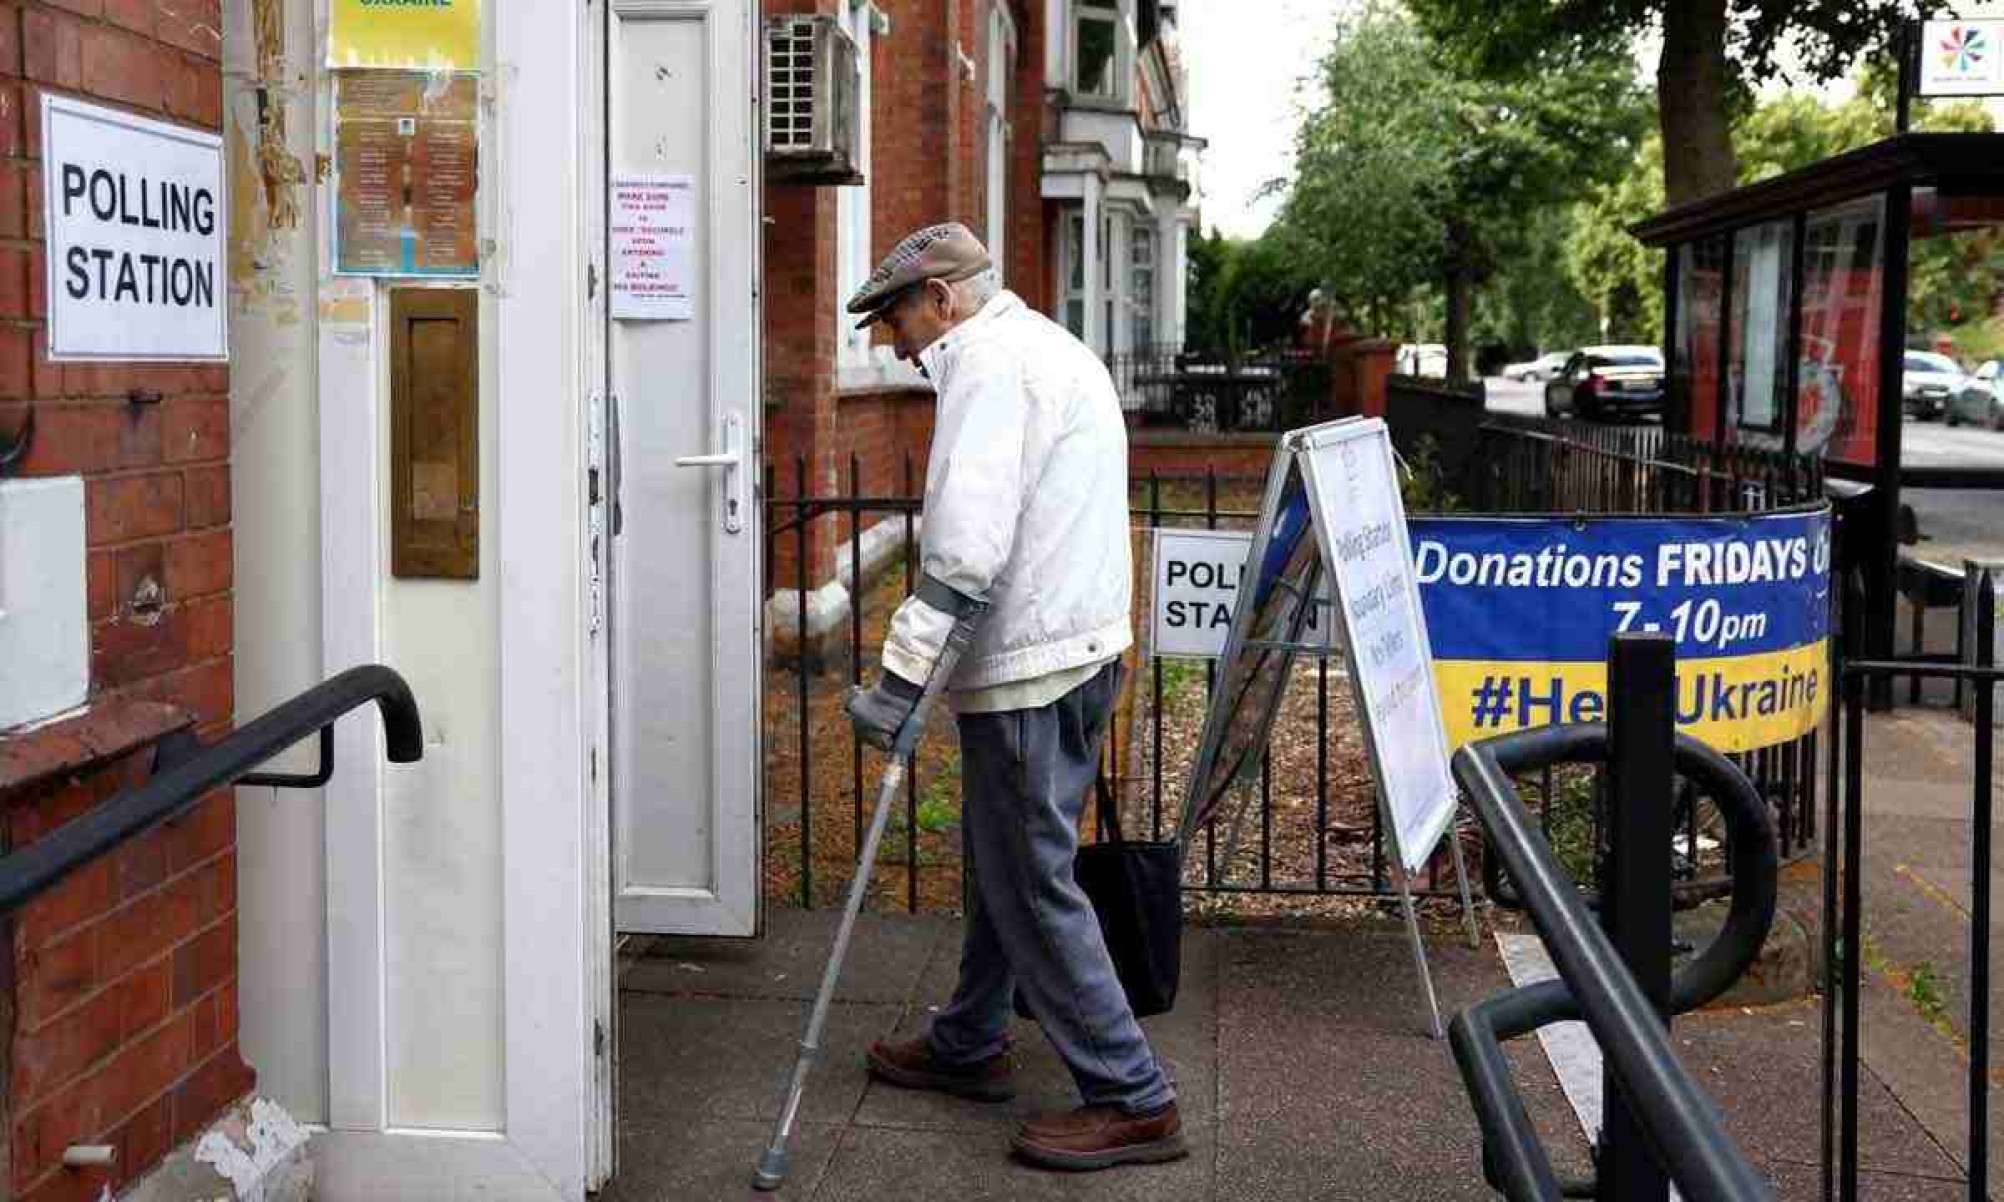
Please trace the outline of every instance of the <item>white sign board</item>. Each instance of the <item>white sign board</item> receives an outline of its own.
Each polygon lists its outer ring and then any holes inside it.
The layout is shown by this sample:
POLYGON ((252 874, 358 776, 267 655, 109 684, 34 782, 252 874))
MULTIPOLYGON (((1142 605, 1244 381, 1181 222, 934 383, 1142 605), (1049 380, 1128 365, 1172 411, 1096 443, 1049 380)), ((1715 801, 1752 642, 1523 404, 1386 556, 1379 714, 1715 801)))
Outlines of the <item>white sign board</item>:
POLYGON ((611 315, 617 319, 658 320, 689 320, 693 318, 694 225, 696 216, 694 176, 686 174, 622 174, 612 180, 610 230, 611 315))
POLYGON ((1394 826, 1400 859, 1409 872, 1422 868, 1452 820, 1459 793, 1450 772, 1446 728, 1434 682, 1433 663, 1388 431, 1381 419, 1341 422, 1302 431, 1297 448, 1326 568, 1334 578, 1337 608, 1379 791, 1394 826))
POLYGON ((227 361, 225 240, 226 206, 220 137, 214 134, 155 121, 44 92, 42 99, 44 205, 47 233, 48 352, 52 360, 227 361))
MULTIPOLYGON (((1217 659, 1223 654, 1237 598, 1238 589, 1249 555, 1253 536, 1250 532, 1155 528, 1153 582, 1151 591, 1150 654, 1160 657, 1217 659)), ((1327 649, 1333 645, 1331 623, 1320 620, 1329 599, 1328 578, 1325 574, 1317 592, 1320 604, 1311 611, 1302 643, 1327 649)))
POLYGON ((1922 96, 1982 96, 2004 94, 2004 21, 1993 20, 1931 20, 1923 23, 1918 51, 1919 69, 1917 93, 1922 96))

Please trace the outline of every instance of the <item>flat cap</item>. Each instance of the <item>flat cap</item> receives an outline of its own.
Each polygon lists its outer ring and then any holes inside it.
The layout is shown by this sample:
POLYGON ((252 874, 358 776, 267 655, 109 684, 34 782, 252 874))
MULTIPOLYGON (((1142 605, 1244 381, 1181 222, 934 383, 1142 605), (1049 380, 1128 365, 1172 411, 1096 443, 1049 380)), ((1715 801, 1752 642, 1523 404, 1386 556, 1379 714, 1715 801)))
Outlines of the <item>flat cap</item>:
POLYGON ((848 313, 866 315, 857 328, 868 326, 882 316, 887 306, 908 288, 934 278, 952 283, 968 279, 993 266, 986 248, 963 224, 952 222, 926 227, 908 235, 893 249, 847 303, 848 313))

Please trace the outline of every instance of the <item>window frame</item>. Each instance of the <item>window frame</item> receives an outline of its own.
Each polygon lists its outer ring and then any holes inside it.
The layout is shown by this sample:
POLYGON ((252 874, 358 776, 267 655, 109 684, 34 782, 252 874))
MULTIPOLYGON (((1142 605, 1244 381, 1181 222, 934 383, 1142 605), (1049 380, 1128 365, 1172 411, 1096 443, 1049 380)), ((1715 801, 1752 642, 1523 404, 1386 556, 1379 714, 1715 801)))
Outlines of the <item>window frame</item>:
POLYGON ((1127 46, 1127 25, 1126 4, 1118 0, 1072 0, 1067 25, 1071 50, 1067 80, 1075 97, 1118 103, 1127 101, 1130 94, 1129 74, 1130 51, 1127 46), (1112 36, 1112 43, 1107 63, 1107 86, 1103 89, 1089 89, 1084 86, 1082 75, 1083 62, 1081 28, 1085 21, 1105 21, 1112 36))
POLYGON ((863 182, 837 187, 837 248, 835 313, 837 369, 866 368, 875 360, 873 329, 858 330, 843 306, 874 270, 874 212, 872 179, 872 76, 874 25, 877 15, 874 0, 842 0, 837 20, 856 46, 859 81, 857 101, 859 110, 856 165, 863 182))

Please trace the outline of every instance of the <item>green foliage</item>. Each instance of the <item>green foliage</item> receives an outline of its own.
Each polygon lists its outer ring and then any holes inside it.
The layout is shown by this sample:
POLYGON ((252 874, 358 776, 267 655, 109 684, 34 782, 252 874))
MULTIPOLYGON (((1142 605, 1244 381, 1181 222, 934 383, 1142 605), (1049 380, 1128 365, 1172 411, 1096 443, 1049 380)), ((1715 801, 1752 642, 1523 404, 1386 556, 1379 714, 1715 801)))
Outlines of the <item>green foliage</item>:
MULTIPOLYGON (((1275 237, 1358 322, 1374 332, 1410 336, 1452 276, 1478 285, 1499 277, 1512 262, 1528 265, 1541 211, 1579 198, 1597 180, 1613 177, 1633 154, 1648 116, 1624 53, 1580 54, 1567 70, 1500 82, 1444 68, 1455 56, 1398 10, 1373 5, 1343 24, 1319 72, 1320 90, 1298 134, 1295 169, 1275 237)), ((1531 277, 1521 274, 1512 281, 1525 290, 1531 277)))
POLYGON ((1306 305, 1310 282, 1300 259, 1290 254, 1281 236, 1271 235, 1254 240, 1228 239, 1216 232, 1193 239, 1189 251, 1188 317, 1185 346, 1192 351, 1236 355, 1284 342, 1294 331, 1296 320, 1306 305))
MULTIPOLYGON (((1659 99, 1668 104, 1697 105, 1729 120, 1744 111, 1754 86, 1771 81, 1823 83, 1841 76, 1862 56, 1886 58, 1900 20, 1946 8, 1945 0, 1717 0, 1727 20, 1713 27, 1719 40, 1702 49, 1725 57, 1730 77, 1707 94, 1693 94, 1696 83, 1678 71, 1658 72, 1659 99), (1784 73, 1781 50, 1786 45, 1795 76, 1784 73)), ((1463 69, 1495 78, 1512 79, 1567 71, 1585 55, 1629 50, 1639 37, 1660 35, 1667 6, 1693 4, 1697 0, 1406 0, 1420 22, 1452 52, 1463 69)), ((1679 146, 1679 158, 1658 164, 1663 176, 1689 180, 1700 173, 1693 161, 1707 153, 1701 146, 1679 146)))
MULTIPOLYGON (((1569 274, 1597 311, 1608 318, 1608 341, 1656 342, 1661 340, 1663 260, 1661 253, 1644 247, 1627 232, 1629 227, 1663 210, 1662 139, 1651 133, 1624 174, 1599 187, 1575 209, 1565 259, 1569 274)), ((1827 103, 1813 94, 1787 93, 1758 103, 1742 116, 1732 131, 1741 184, 1759 182, 1862 147, 1892 134, 1892 95, 1877 72, 1862 73, 1856 95, 1840 103, 1827 103)), ((2004 246, 1990 229, 1918 241, 1914 243, 1911 285, 1915 326, 1928 329, 1954 328, 1958 344, 1994 345, 1995 337, 1981 328, 1991 281, 2004 277, 2004 246)), ((1965 102, 1929 104, 1916 110, 1916 128, 1942 132, 1989 130, 1991 121, 1982 106, 1965 102)))
POLYGON ((1162 698, 1165 706, 1171 706, 1181 701, 1184 697, 1195 693, 1204 687, 1206 672, 1203 662, 1167 657, 1158 659, 1162 675, 1162 698))
POLYGON ((1526 214, 1521 238, 1500 254, 1495 274, 1476 297, 1472 337, 1477 346, 1502 346, 1512 358, 1528 358, 1544 350, 1587 344, 1598 340, 1598 320, 1594 303, 1566 267, 1576 217, 1569 207, 1547 206, 1526 214))
POLYGON ((1661 342, 1664 305, 1662 252, 1645 247, 1628 232, 1629 226, 1663 210, 1662 139, 1652 132, 1622 176, 1597 188, 1572 211, 1572 234, 1565 251, 1566 272, 1604 321, 1608 342, 1655 343, 1661 342))
POLYGON ((1440 514, 1462 510, 1462 499, 1448 488, 1437 441, 1430 433, 1416 440, 1409 455, 1403 457, 1407 471, 1401 482, 1402 500, 1408 512, 1418 514, 1440 514))

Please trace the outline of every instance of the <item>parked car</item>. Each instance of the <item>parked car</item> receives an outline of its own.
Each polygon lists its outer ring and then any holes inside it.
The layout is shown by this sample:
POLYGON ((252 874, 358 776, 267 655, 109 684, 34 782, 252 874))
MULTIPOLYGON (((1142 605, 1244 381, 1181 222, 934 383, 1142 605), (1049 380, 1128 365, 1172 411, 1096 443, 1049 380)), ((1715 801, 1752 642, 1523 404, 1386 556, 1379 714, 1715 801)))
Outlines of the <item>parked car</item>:
POLYGON ((1952 426, 1968 423, 1996 429, 2004 429, 2004 390, 2004 381, 2000 381, 1999 376, 2004 367, 1998 360, 1989 360, 1964 380, 1964 385, 1951 397, 1946 415, 1948 424, 1952 426))
POLYGON ((1502 378, 1530 383, 1547 381, 1559 373, 1571 356, 1571 351, 1555 351, 1543 354, 1530 361, 1508 364, 1501 371, 1502 378))
POLYGON ((1591 419, 1610 415, 1637 416, 1662 413, 1664 393, 1664 366, 1661 352, 1653 346, 1590 346, 1573 353, 1545 389, 1545 412, 1552 416, 1575 415, 1591 419))
POLYGON ((1447 370, 1447 350, 1443 344, 1403 344, 1397 348, 1395 355, 1395 372, 1406 375, 1445 378, 1447 370))
POLYGON ((1968 377, 1954 360, 1945 355, 1933 352, 1909 350, 1904 355, 1902 386, 1903 411, 1924 422, 1945 416, 1952 397, 1962 390, 1968 377))

